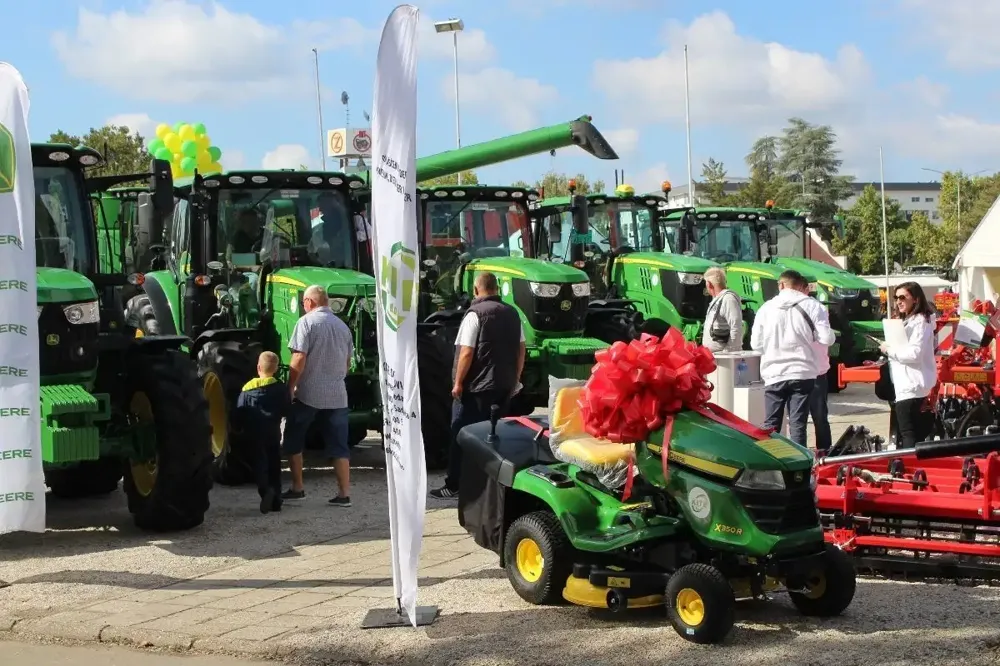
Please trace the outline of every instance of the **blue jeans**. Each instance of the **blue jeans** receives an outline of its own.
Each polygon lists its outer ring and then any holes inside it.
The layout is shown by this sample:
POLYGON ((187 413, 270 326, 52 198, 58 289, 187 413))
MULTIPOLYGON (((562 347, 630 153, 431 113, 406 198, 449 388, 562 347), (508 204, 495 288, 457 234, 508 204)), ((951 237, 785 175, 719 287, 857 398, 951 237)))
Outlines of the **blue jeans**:
POLYGON ((766 415, 764 429, 773 429, 776 433, 782 429, 784 413, 787 407, 789 415, 789 431, 790 439, 803 447, 807 446, 807 428, 811 394, 816 382, 814 378, 782 381, 765 387, 765 409, 766 415))
POLYGON ((816 440, 816 448, 818 452, 824 453, 829 450, 832 443, 831 427, 829 422, 828 401, 828 376, 824 374, 818 376, 814 387, 810 395, 809 404, 809 412, 813 422, 816 440))
POLYGON ((311 426, 316 424, 323 439, 325 454, 328 459, 350 459, 349 444, 349 408, 325 409, 317 409, 295 399, 292 404, 286 420, 283 447, 286 455, 301 454, 305 448, 307 435, 311 426))

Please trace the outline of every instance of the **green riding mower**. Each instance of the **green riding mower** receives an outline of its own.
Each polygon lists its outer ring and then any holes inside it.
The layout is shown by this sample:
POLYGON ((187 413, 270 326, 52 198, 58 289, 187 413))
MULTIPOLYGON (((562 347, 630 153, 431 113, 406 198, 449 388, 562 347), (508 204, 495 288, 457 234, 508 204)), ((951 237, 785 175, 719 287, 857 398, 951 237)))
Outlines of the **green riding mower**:
POLYGON ((850 559, 838 549, 824 544, 811 482, 812 457, 808 451, 779 436, 751 436, 739 421, 707 417, 704 412, 684 410, 674 416, 667 453, 663 449, 663 428, 634 444, 619 444, 587 435, 581 417, 579 385, 555 390, 550 422, 543 416, 497 419, 468 426, 457 436, 463 457, 458 519, 479 545, 497 553, 517 594, 532 604, 570 603, 609 611, 665 606, 669 622, 684 639, 698 643, 715 643, 725 639, 735 619, 736 600, 766 598, 775 592, 786 592, 799 611, 808 616, 837 616, 849 606, 855 593, 855 573, 850 559))

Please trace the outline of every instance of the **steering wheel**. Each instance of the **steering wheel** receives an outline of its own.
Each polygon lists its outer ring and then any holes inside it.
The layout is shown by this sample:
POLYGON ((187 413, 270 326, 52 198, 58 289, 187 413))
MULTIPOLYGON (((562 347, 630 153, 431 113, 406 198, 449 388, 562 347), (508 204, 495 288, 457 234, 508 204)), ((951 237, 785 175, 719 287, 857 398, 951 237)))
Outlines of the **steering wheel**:
POLYGON ((738 257, 734 254, 730 253, 721 253, 712 258, 717 262, 722 263, 737 261, 738 257))

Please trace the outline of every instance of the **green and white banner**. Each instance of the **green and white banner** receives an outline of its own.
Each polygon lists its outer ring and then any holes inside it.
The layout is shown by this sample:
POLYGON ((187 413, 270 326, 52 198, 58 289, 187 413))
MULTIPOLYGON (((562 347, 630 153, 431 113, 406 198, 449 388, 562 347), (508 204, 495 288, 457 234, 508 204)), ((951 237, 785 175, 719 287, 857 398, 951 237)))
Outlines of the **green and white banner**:
POLYGON ((19 72, 8 63, 0 62, 0 534, 16 531, 43 532, 45 528, 45 485, 40 446, 39 348, 37 323, 36 273, 34 243, 35 200, 28 126, 29 102, 27 89, 19 72))

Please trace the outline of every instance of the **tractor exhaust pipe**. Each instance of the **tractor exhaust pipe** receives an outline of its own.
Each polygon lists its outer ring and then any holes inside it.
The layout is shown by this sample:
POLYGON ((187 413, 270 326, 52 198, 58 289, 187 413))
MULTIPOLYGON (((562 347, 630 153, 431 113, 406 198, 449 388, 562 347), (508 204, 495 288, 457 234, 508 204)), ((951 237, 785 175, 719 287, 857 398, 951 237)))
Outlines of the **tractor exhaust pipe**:
POLYGON ((982 455, 1000 451, 1000 434, 987 434, 954 439, 932 440, 917 442, 914 449, 897 449, 884 451, 837 456, 828 456, 818 459, 817 464, 836 463, 848 463, 858 461, 865 461, 894 458, 902 455, 915 454, 917 459, 922 460, 954 456, 982 455))

